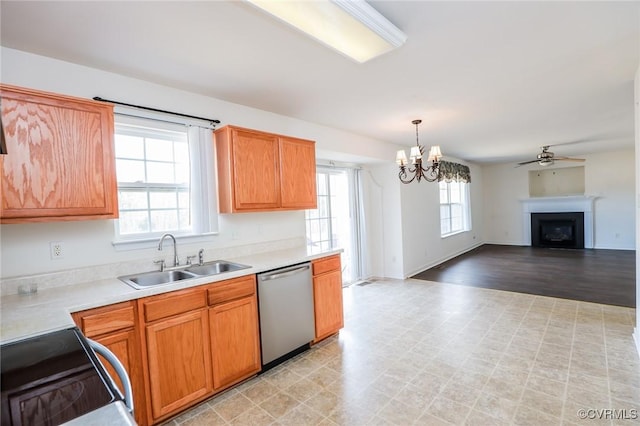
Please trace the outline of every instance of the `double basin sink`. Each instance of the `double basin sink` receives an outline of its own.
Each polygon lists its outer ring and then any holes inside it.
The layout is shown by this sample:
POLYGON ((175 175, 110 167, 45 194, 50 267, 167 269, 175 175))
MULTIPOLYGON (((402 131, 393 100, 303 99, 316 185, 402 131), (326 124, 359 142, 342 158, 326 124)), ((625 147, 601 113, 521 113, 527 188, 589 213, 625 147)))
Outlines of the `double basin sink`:
POLYGON ((217 275, 227 272, 231 272, 243 269, 250 268, 250 266, 221 260, 209 262, 200 265, 187 265, 182 269, 162 271, 156 271, 117 277, 122 281, 127 284, 136 289, 143 289, 165 284, 171 284, 176 282, 189 279, 217 275))

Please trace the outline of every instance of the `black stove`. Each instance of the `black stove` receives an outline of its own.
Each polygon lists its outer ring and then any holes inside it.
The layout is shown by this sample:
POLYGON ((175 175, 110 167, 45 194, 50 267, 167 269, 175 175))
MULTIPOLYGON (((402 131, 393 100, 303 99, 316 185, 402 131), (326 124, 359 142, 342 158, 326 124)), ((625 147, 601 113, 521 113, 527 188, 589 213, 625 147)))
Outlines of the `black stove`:
POLYGON ((77 328, 70 328, 0 346, 1 421, 2 425, 40 425, 49 426, 58 425, 118 400, 122 398, 82 334, 77 328))

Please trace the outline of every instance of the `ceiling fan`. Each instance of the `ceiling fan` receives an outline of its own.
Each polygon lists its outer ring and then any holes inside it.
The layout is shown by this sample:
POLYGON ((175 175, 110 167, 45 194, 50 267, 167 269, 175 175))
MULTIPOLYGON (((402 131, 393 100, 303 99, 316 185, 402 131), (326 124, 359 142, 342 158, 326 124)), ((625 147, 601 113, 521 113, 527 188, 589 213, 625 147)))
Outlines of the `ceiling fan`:
POLYGON ((555 156, 553 152, 549 151, 551 145, 547 145, 542 147, 542 152, 537 155, 537 159, 528 161, 521 162, 515 167, 538 162, 539 165, 544 166, 552 165, 556 160, 567 161, 584 162, 584 159, 577 158, 573 158, 561 156, 555 156))

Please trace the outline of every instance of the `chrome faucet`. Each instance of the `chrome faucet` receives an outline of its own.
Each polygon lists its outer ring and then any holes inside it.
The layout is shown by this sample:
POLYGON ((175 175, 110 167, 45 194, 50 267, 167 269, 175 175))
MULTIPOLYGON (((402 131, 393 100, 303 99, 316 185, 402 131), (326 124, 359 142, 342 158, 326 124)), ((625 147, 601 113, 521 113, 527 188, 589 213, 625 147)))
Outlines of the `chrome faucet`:
POLYGON ((174 236, 173 235, 169 233, 165 233, 160 239, 158 247, 158 251, 162 251, 163 247, 163 242, 165 238, 169 237, 173 240, 174 258, 174 263, 173 267, 175 267, 179 266, 179 258, 177 253, 177 249, 176 240, 174 236))

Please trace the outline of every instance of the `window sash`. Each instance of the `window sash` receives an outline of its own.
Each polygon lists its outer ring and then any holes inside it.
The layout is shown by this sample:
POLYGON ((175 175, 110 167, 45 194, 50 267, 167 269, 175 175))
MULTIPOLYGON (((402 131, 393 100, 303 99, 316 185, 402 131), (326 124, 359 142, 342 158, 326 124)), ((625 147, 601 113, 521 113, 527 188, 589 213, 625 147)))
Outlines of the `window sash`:
POLYGON ((471 229, 470 223, 469 188, 467 183, 451 181, 451 182, 439 181, 440 197, 440 212, 441 236, 444 237, 466 231, 471 229))

